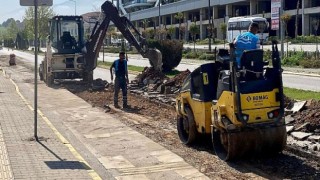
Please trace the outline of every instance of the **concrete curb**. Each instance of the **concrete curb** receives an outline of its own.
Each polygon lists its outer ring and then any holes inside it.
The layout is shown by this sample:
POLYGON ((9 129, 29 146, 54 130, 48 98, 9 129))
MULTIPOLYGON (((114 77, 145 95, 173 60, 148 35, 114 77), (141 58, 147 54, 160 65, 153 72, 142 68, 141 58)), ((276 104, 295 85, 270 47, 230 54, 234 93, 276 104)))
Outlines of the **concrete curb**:
POLYGON ((297 73, 289 71, 283 71, 283 74, 300 75, 303 76, 315 77, 320 78, 320 75, 319 74, 315 74, 303 73, 297 73))

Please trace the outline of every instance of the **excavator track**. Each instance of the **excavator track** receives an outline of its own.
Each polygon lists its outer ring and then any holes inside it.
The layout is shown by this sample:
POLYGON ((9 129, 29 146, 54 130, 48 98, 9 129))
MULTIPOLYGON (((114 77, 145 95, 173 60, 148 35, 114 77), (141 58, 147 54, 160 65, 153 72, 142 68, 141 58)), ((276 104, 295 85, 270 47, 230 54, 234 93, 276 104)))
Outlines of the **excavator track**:
POLYGON ((287 135, 285 125, 280 125, 282 126, 269 127, 250 129, 248 128, 244 130, 236 132, 229 132, 225 131, 213 130, 212 135, 213 146, 216 154, 219 158, 225 161, 236 159, 240 159, 244 157, 255 157, 268 156, 273 155, 280 152, 285 148, 287 135))

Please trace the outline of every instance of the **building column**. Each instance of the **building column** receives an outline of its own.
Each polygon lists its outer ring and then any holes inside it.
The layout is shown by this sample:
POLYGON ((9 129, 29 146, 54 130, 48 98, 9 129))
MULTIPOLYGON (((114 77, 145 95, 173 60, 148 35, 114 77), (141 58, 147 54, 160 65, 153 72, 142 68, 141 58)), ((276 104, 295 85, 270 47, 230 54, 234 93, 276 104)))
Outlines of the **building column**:
POLYGON ((200 25, 199 23, 200 29, 200 39, 202 40, 204 35, 203 31, 205 28, 203 26, 203 16, 205 15, 205 11, 202 7, 200 10, 200 21, 199 19, 200 25))
POLYGON ((250 0, 250 15, 257 14, 257 0, 250 0))
POLYGON ((310 1, 312 0, 302 0, 302 6, 303 4, 305 8, 310 8, 311 6, 311 2, 310 1))
POLYGON ((211 15, 213 19, 217 19, 218 17, 218 7, 217 6, 213 6, 212 11, 213 9, 213 11, 211 15))
POLYGON ((189 13, 188 12, 184 12, 184 23, 185 29, 184 38, 187 42, 189 35, 188 37, 189 33, 189 28, 190 24, 188 19, 188 15, 189 13))
MULTIPOLYGON (((231 18, 229 17, 233 17, 232 9, 232 5, 231 4, 227 4, 229 5, 226 5, 226 17, 231 18)), ((228 21, 228 19, 225 20, 228 21)))
POLYGON ((312 31, 313 33, 312 29, 309 28, 313 28, 311 24, 310 26, 311 22, 310 19, 310 15, 305 15, 302 17, 305 17, 301 20, 305 23, 304 24, 302 27, 303 35, 311 35, 312 31))
POLYGON ((166 17, 167 16, 163 15, 161 17, 162 24, 162 28, 165 28, 166 26, 166 17))
POLYGON ((138 21, 134 21, 134 26, 136 27, 140 27, 138 25, 138 21))
POLYGON ((304 10, 305 8, 309 8, 310 6, 310 0, 302 0, 302 4, 301 2, 302 8, 302 12, 301 10, 302 18, 302 35, 306 35, 311 33, 310 28, 310 26, 308 26, 310 23, 309 17, 310 17, 309 15, 305 15, 304 10))

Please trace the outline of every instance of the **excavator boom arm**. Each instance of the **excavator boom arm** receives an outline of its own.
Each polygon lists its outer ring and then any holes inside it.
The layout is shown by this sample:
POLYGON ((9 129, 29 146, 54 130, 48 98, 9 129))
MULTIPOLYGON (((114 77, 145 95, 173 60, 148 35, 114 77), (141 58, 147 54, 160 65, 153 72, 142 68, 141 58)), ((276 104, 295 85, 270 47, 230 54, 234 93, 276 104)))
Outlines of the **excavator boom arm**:
MULTIPOLYGON (((147 44, 145 39, 130 21, 124 16, 120 17, 118 10, 111 1, 106 1, 101 7, 105 17, 101 23, 97 22, 94 28, 89 40, 86 45, 86 49, 87 51, 85 55, 86 63, 86 70, 91 71, 95 69, 97 65, 97 58, 108 28, 111 20, 114 24, 123 35, 128 42, 135 47, 142 56, 149 59, 150 61, 154 61, 158 63, 159 60, 153 60, 156 59, 162 58, 160 51, 151 49, 151 50, 147 48, 147 44), (136 35, 137 33, 138 39, 132 34, 131 29, 132 29, 136 35)), ((151 62, 152 67, 157 64, 151 62)), ((162 62, 161 65, 162 67, 162 62)))

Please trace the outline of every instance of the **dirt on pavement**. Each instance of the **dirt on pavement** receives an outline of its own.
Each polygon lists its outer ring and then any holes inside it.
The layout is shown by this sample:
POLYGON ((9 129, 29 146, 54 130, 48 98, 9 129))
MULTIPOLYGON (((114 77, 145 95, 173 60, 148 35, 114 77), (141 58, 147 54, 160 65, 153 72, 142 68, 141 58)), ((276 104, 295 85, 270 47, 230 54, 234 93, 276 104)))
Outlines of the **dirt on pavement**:
MULTIPOLYGON (((192 146, 186 146, 182 144, 177 134, 176 125, 176 115, 174 107, 170 107, 152 101, 148 99, 135 94, 128 94, 128 101, 132 108, 119 110, 111 108, 113 103, 113 86, 109 84, 104 90, 99 91, 85 90, 84 86, 72 88, 74 93, 96 107, 104 108, 107 113, 113 114, 118 113, 122 117, 121 121, 129 126, 182 157, 189 163, 198 169, 212 179, 255 179, 259 178, 256 174, 268 179, 279 178, 287 178, 292 179, 304 177, 308 177, 312 179, 316 178, 320 178, 319 170, 320 166, 318 162, 313 162, 305 163, 305 159, 298 157, 286 152, 277 156, 264 159, 253 159, 241 160, 230 163, 226 163, 218 159, 214 154, 210 137, 203 137, 203 139, 192 146), (140 120, 130 118, 131 113, 145 117, 140 120), (297 167, 304 171, 296 171, 297 167)), ((64 86, 69 90, 71 85, 64 86)), ((122 100, 120 93, 119 102, 122 100)))
MULTIPOLYGON (((176 117, 174 108, 163 104, 154 102, 147 98, 135 94, 129 93, 128 97, 128 101, 131 108, 119 110, 112 108, 113 100, 113 85, 97 80, 93 87, 85 84, 80 81, 63 82, 55 85, 69 90, 91 104, 95 107, 104 109, 106 113, 120 115, 122 122, 182 157, 189 163, 198 169, 212 179, 261 179, 261 177, 269 179, 273 179, 277 178, 284 179, 320 179, 320 166, 318 161, 314 161, 297 156, 286 151, 277 156, 268 158, 240 160, 227 163, 220 160, 215 156, 211 142, 210 137, 203 137, 203 139, 192 146, 186 146, 181 143, 177 134, 175 117, 176 117), (141 119, 132 118, 133 114, 142 117, 141 119), (102 84, 107 88, 99 88, 102 84)), ((121 102, 121 94, 119 101, 121 102)), ((6 60, 5 65, 8 64, 6 60)))

